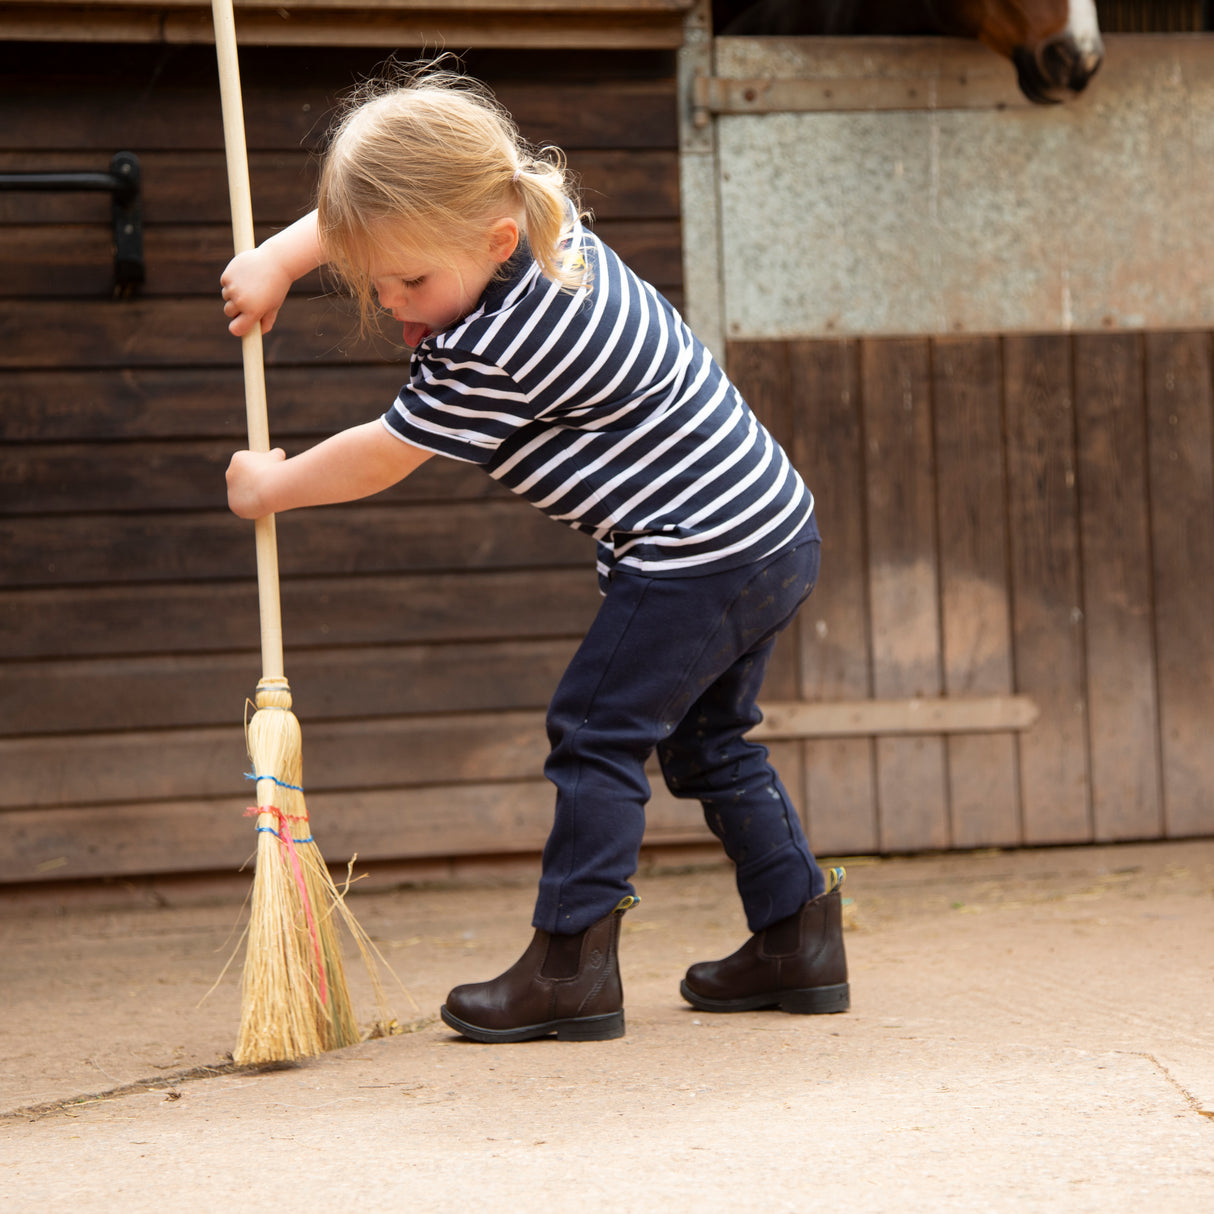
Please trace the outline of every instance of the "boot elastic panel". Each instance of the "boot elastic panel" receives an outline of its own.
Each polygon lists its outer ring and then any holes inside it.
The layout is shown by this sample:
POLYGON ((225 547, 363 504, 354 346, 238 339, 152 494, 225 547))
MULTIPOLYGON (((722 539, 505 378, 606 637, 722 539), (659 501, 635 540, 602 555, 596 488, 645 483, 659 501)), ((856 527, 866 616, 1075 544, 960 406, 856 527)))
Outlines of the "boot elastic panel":
POLYGON ((576 977, 580 969, 581 952, 585 931, 574 935, 549 935, 545 956, 540 973, 543 978, 559 980, 576 977))
MULTIPOLYGON (((583 943, 586 935, 595 925, 573 935, 549 934, 544 959, 539 973, 542 978, 555 980, 575 978, 581 970, 583 943)), ((621 915, 641 901, 637 895, 628 895, 621 899, 610 915, 621 915)))

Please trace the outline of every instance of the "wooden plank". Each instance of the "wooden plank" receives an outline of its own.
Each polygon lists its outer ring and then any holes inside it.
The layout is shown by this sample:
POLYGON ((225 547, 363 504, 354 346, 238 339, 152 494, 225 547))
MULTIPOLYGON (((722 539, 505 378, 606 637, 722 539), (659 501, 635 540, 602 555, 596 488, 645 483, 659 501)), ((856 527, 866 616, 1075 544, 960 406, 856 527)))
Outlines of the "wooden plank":
MULTIPOLYGON (((1001 364, 996 338, 941 338, 933 344, 932 387, 935 428, 944 689, 949 696, 1005 695, 1013 691, 1007 549, 1007 506, 1000 396, 1001 364)), ((992 737, 954 736, 946 739, 951 837, 954 847, 1012 846, 1021 840, 1015 739, 1006 734, 992 737)))
MULTIPOLYGON (((233 451, 246 445, 242 435, 229 440, 185 442, 148 442, 115 444, 25 444, 0 449, 0 517, 91 512, 132 511, 152 512, 223 509, 226 504, 225 472, 233 451), (139 468, 139 477, 131 477, 132 466, 139 468)), ((381 502, 511 500, 511 494, 474 464, 438 457, 425 463, 417 472, 376 498, 381 502)), ((291 455, 313 445, 312 436, 274 441, 291 455)), ((374 420, 387 401, 363 420, 374 420)))
MULTIPOLYGON (((62 302, 46 300, 0 300, 0 368, 62 370, 74 367, 125 368, 195 365, 211 368, 240 365, 240 345, 227 331, 213 297, 118 301, 78 299, 66 308, 62 302)), ((266 366, 301 365, 316 366, 403 360, 406 350, 386 339, 359 338, 356 317, 345 307, 329 301, 304 298, 284 309, 264 343, 266 366)))
POLYGON ((953 72, 930 76, 913 68, 904 76, 855 75, 780 79, 768 76, 745 79, 698 75, 693 82, 692 104, 697 125, 706 125, 716 115, 760 115, 778 113, 816 113, 1026 109, 1031 103, 1017 90, 1014 78, 1004 73, 989 76, 967 70, 972 64, 953 72))
MULTIPOLYGON (((579 183, 584 205, 593 212, 597 222, 625 219, 679 218, 678 155, 675 149, 574 149, 568 156, 568 167, 579 183)), ((221 224, 228 221, 229 210, 224 155, 217 151, 180 152, 154 149, 141 155, 143 216, 149 229, 159 224, 221 224)), ((320 161, 303 151, 258 152, 250 156, 251 190, 258 224, 286 225, 303 214, 315 194, 320 161)), ((110 198, 102 194, 4 192, 0 192, 0 224, 110 223, 110 198)), ((109 157, 95 152, 29 150, 24 152, 0 152, 0 173, 39 171, 107 171, 109 157)))
MULTIPOLYGON (((239 698, 224 726, 0 741, 0 750, 15 779, 2 793, 1 809, 78 804, 112 804, 182 798, 242 795, 250 763, 243 748, 239 698)), ((543 712, 482 711, 450 717, 435 713, 403 719, 323 721, 306 711, 306 700, 296 693, 294 706, 301 715, 305 787, 309 798, 323 792, 351 791, 361 787, 453 784, 457 782, 511 780, 536 775, 546 753, 543 712)))
MULTIPOLYGON (((780 346, 770 343, 758 343, 731 347, 728 354, 729 375, 760 421, 786 450, 790 450, 794 424, 792 396, 787 377, 787 359, 780 346)), ((770 697, 791 698, 797 694, 797 676, 799 639, 797 629, 789 629, 778 639, 765 682, 764 692, 770 697)))
POLYGON ((769 739, 851 737, 914 735, 996 733, 1030 728, 1037 721, 1038 709, 1028 696, 1003 695, 897 699, 773 704, 764 705, 765 721, 753 731, 756 738, 769 739))
POLYGON ((594 223, 594 230, 625 262, 635 273, 665 294, 682 283, 682 260, 679 223, 675 221, 657 220, 626 220, 610 221, 605 219, 594 223))
POLYGON ((677 148, 573 149, 568 154, 568 165, 579 185, 582 205, 592 212, 596 225, 608 220, 681 218, 679 183, 679 157, 677 148))
MULTIPOLYGON (((282 612, 290 651, 326 646, 581 637, 602 600, 589 562, 562 568, 505 569, 395 576, 285 579, 281 586, 282 612)), ((249 582, 86 587, 78 589, 0 591, 0 661, 169 654, 184 655, 254 649, 259 626, 255 583, 249 582)))
POLYGON ((179 802, 111 807, 103 812, 92 806, 47 810, 41 809, 0 813, 0 883, 134 876, 153 873, 228 872, 247 866, 251 881, 256 848, 247 832, 248 823, 243 819, 244 801, 231 797, 220 802, 179 802))
POLYGON ((1165 833, 1171 838, 1214 835, 1214 748, 1210 744, 1210 723, 1214 718, 1214 499, 1214 407, 1209 334, 1202 333, 1165 333, 1145 335, 1147 435, 1151 542, 1165 833))
MULTIPOLYGON (((690 8, 694 0, 549 0, 443 0, 442 11, 472 13, 486 19, 528 12, 543 13, 557 18, 566 13, 586 12, 614 16, 630 13, 678 15, 690 8)), ((292 0, 291 9, 297 12, 313 10, 339 10, 351 15, 381 12, 400 16, 416 11, 433 12, 440 8, 431 0, 292 0)), ((113 0, 35 0, 36 7, 52 9, 77 8, 84 10, 104 10, 119 7, 136 9, 149 7, 159 14, 165 10, 206 7, 197 0, 113 0)), ((282 6, 275 0, 237 0, 233 8, 238 21, 259 9, 276 9, 282 6)))
MULTIPOLYGON (((866 516, 857 346, 852 341, 786 343, 796 420, 791 456, 815 495, 815 509, 823 539, 820 582, 799 616, 800 649, 799 694, 808 701, 825 702, 866 698, 872 694, 871 639, 866 560, 866 516)), ((875 743, 865 737, 804 743, 808 832, 814 847, 829 855, 877 851, 880 840, 877 812, 875 743)))
MULTIPOLYGON (((861 387, 866 445, 865 489, 868 525, 869 591, 872 615, 873 688, 876 698, 935 697, 942 690, 929 357, 926 340, 862 341, 861 346, 861 387)), ((879 738, 876 744, 881 850, 898 851, 944 848, 949 844, 947 788, 943 739, 937 737, 879 738)))
MULTIPOLYGON (((109 299, 113 290, 113 233, 109 222, 91 225, 72 224, 36 226, 14 225, 4 235, 11 242, 0 297, 38 298, 76 296, 109 299)), ((232 253, 230 225, 180 225, 147 226, 144 231, 145 280, 138 291, 142 299, 203 294, 218 303, 219 278, 232 253)), ((593 226, 599 235, 643 278, 661 289, 681 282, 678 220, 601 220, 593 226)), ((325 291, 328 280, 318 275, 310 275, 295 286, 295 296, 312 297, 325 291)), ((258 240, 271 235, 271 227, 259 228, 258 240)), ((219 306, 212 305, 213 324, 220 320, 219 306)))
MULTIPOLYGON (((72 77, 81 81, 151 79, 160 87, 202 83, 213 86, 216 79, 214 50, 208 47, 183 47, 170 53, 172 73, 164 73, 165 53, 161 47, 132 44, 115 46, 104 58, 97 55, 96 48, 69 38, 32 46, 0 45, 0 59, 6 78, 18 75, 72 77)), ((613 51, 580 50, 575 54, 555 55, 543 50, 524 51, 469 47, 459 58, 467 73, 487 81, 517 80, 527 82, 593 82, 606 85, 629 80, 672 78, 675 68, 671 56, 662 50, 622 56, 613 51)), ((303 82, 315 87, 337 79, 348 82, 385 63, 384 55, 373 50, 342 47, 290 48, 249 46, 243 49, 241 60, 258 86, 277 81, 299 86, 303 82), (301 70, 306 72, 307 81, 300 81, 301 70)), ((433 58, 436 48, 415 48, 400 43, 401 58, 417 50, 423 58, 433 58)))
MULTIPOLYGON (((246 799, 228 797, 106 807, 0 812, 0 883, 166 873, 230 871, 251 865, 255 849, 251 827, 243 813, 246 799)), ((307 802, 318 843, 328 863, 343 870, 348 859, 357 855, 356 875, 367 862, 411 858, 483 855, 492 839, 494 854, 539 854, 551 825, 552 786, 538 780, 412 788, 367 789, 308 795, 307 802)), ((676 801, 657 789, 647 815, 646 846, 715 842, 702 819, 687 803, 676 801)))
MULTIPOLYGON (((463 659, 444 660, 442 674, 427 674, 419 654, 405 655, 392 667, 396 674, 418 674, 426 686, 390 692, 399 703, 411 702, 412 717, 354 715, 374 704, 376 677, 369 662, 351 662, 346 682, 369 675, 365 699, 334 686, 332 695, 313 695, 310 685, 319 665, 288 674, 303 735, 304 783, 309 792, 488 779, 516 779, 533 772, 545 752, 544 707, 573 647, 521 642, 479 648, 486 663, 483 689, 477 689, 473 646, 465 650, 463 659), (441 681, 443 674, 465 676, 464 704, 444 707, 459 690, 441 681), (348 720, 325 719, 328 711, 345 707, 348 720), (534 658, 534 673, 529 673, 528 658, 534 658)), ((235 686, 217 722, 183 727, 2 738, 0 750, 6 777, 0 790, 0 809, 124 803, 240 793, 249 764, 243 750, 242 708, 258 674, 255 661, 247 660, 246 679, 235 686)))
MULTIPOLYGON (((154 148, 139 153, 141 169, 141 199, 144 223, 150 227, 165 223, 222 223, 229 215, 225 156, 219 151, 180 151, 154 148)), ((297 149, 255 152, 249 158, 251 191, 258 222, 284 226, 304 213, 315 192, 319 166, 317 158, 297 149)), ((109 221, 110 198, 102 194, 4 192, 0 192, 0 224, 60 224, 109 221)), ((61 149, 29 149, 0 152, 0 172, 107 171, 109 158, 104 152, 61 149)))
MULTIPOLYGON (((0 809, 40 808, 48 811, 59 806, 133 803, 140 801, 240 794, 244 773, 249 769, 239 716, 224 728, 156 731, 152 733, 97 733, 29 738, 0 738, 0 755, 6 775, 0 795, 0 809)), ((313 734, 320 730, 308 727, 303 760, 309 765, 313 734)))
POLYGON ((1080 579, 1079 531, 1070 348, 1067 337, 1008 337, 1003 338, 1011 566, 1016 691, 1031 696, 1042 711, 1038 726, 1019 740, 1024 843, 1032 845, 1091 841, 1080 579))
MULTIPOLYGON (((228 797, 114 806, 102 812, 92 806, 0 813, 1 882, 236 870, 247 867, 251 876, 255 845, 244 811, 248 798, 228 797)), ((329 863, 340 866, 357 853, 359 863, 412 856, 465 854, 483 849, 485 838, 502 839, 498 852, 537 850, 542 846, 545 816, 551 817, 551 794, 543 783, 413 788, 308 795, 308 806, 318 844, 329 863)))
MULTIPOLYGON (((133 368, 115 367, 97 370, 12 370, 0 374, 0 441, 8 443, 39 442, 94 443, 98 440, 138 440, 223 438, 233 449, 245 443, 244 387, 241 369, 237 365, 133 368)), ((387 410, 408 372, 398 362, 357 366, 277 367, 267 371, 269 425, 275 442, 292 436, 320 437, 387 410)))
MULTIPOLYGON (((527 640, 286 650, 287 670, 299 711, 313 718, 384 716, 402 713, 503 709, 544 706, 581 638, 527 640)), ((254 688, 259 674, 254 652, 209 655, 133 657, 15 664, 6 670, 0 689, 0 735, 12 737, 95 730, 102 721, 107 729, 126 730, 204 726, 231 720, 254 688)))
MULTIPOLYGON (((577 642, 539 641, 377 651, 363 658, 356 653, 300 654, 292 663, 292 693, 304 736, 306 788, 311 793, 372 787, 524 778, 541 766, 548 750, 544 722, 546 702, 577 642)), ((6 779, 0 787, 0 810, 224 795, 239 787, 243 771, 240 709, 258 674, 251 654, 214 668, 211 682, 195 677, 201 663, 180 662, 175 681, 169 663, 147 663, 145 688, 162 711, 143 722, 159 728, 123 728, 123 722, 106 717, 114 732, 73 732, 80 724, 65 717, 54 723, 66 732, 0 737, 6 779), (180 701, 183 686, 201 709, 192 716, 180 701), (219 672, 230 685, 219 687, 219 672)), ((765 721, 752 735, 772 747, 793 788, 799 755, 789 744, 805 739, 1030 726, 1034 705, 1012 697, 994 697, 961 704, 943 701, 818 705, 777 701, 763 702, 765 721)), ((51 672, 63 681, 72 671, 66 662, 51 672)), ((83 716, 86 730, 100 718, 83 716)))
MULTIPOLYGON (((35 298, 74 296, 109 298, 113 285, 113 230, 108 222, 99 224, 13 225, 4 234, 14 242, 1 291, 4 297, 35 298)), ((143 230, 145 279, 138 292, 142 298, 196 294, 218 297, 220 273, 232 256, 231 225, 146 225, 143 230)), ((320 287, 317 275, 300 288, 316 295, 320 287)), ((268 226, 256 232, 259 241, 272 234, 268 226)))
MULTIPOLYGON (((97 149, 108 155, 122 147, 143 155, 154 150, 222 152, 223 138, 213 51, 207 46, 175 53, 173 73, 158 73, 156 56, 121 53, 81 66, 83 76, 66 89, 62 78, 67 66, 54 55, 41 72, 39 52, 23 53, 19 63, 0 55, 0 127, 6 131, 5 146, 9 152, 97 149)), ((503 71, 484 74, 527 138, 537 144, 551 143, 564 149, 673 149, 677 147, 676 93, 670 63, 664 77, 625 77, 618 64, 595 71, 593 58, 579 65, 592 71, 593 79, 571 77, 550 69, 521 76, 503 71)), ((383 54, 325 52, 320 62, 301 52, 249 48, 242 56, 247 141, 251 153, 320 148, 337 96, 362 76, 372 75, 383 54)), ((394 46, 407 46, 397 28, 394 46)))
MULTIPOLYGON (((797 427, 796 397, 788 380, 787 349, 769 344, 737 347, 729 353, 730 374, 762 422, 792 458, 797 427)), ((799 695, 800 650, 802 643, 802 629, 795 623, 778 638, 763 690, 763 700, 791 699, 799 695)), ((805 792, 807 792, 804 745, 798 741, 774 741, 761 724, 754 736, 763 736, 768 743, 771 761, 796 804, 803 828, 810 832, 805 792)))
MULTIPOLYGON (((453 504, 436 511, 423 506, 395 507, 374 505, 338 506, 287 515, 278 527, 280 567, 283 577, 573 565, 590 566, 594 547, 588 538, 556 524, 519 499, 453 504)), ((6 556, 0 568, 0 587, 99 585, 120 582, 191 582, 253 576, 253 549, 250 526, 225 512, 147 516, 109 515, 0 519, 0 549, 6 556)))
MULTIPOLYGON (((562 49, 678 49, 682 40, 682 14, 663 12, 455 12, 439 9, 393 13, 345 10, 334 4, 326 11, 290 11, 280 5, 271 11, 243 11, 236 25, 241 45, 382 47, 396 50, 403 46, 429 47, 446 43, 461 46, 562 49)), ((213 31, 209 9, 198 7, 149 15, 127 3, 121 6, 93 9, 82 3, 44 14, 37 9, 11 6, 0 15, 0 37, 13 40, 50 41, 63 38, 64 22, 68 21, 75 41, 137 41, 176 44, 212 43, 213 31)))
MULTIPOLYGON (((730 80, 779 81, 782 86, 802 81, 846 83, 856 81, 920 83, 929 102, 932 86, 940 89, 1006 80, 1006 64, 969 41, 960 38, 844 35, 785 38, 781 37, 727 36, 716 39, 719 73, 730 80)), ((761 103, 762 98, 741 98, 738 103, 761 103)))
MULTIPOLYGON (((66 308, 62 302, 44 299, 0 300, 0 370, 65 370, 71 368, 136 368, 196 365, 210 368, 240 365, 240 345, 227 331, 213 293, 201 298, 165 298, 116 301, 106 298, 76 299, 66 308)), ((314 366, 404 362, 408 352, 394 333, 359 335, 358 321, 349 302, 334 297, 318 298, 296 297, 282 312, 263 345, 267 368, 292 365, 314 366)), ((655 230, 638 223, 631 230, 649 240, 655 230)), ((678 293, 664 292, 674 303, 678 293)))
MULTIPOLYGON (((401 18, 415 12, 471 13, 481 19, 508 18, 523 13, 543 13, 555 19, 574 13, 599 13, 606 17, 633 15, 680 16, 692 6, 694 0, 540 0, 445 0, 440 7, 434 0, 291 0, 291 12, 306 12, 315 10, 344 12, 348 22, 373 13, 390 13, 401 18)), ((201 0, 34 0, 34 6, 55 11, 71 8, 83 11, 103 12, 115 8, 150 8, 157 14, 182 8, 206 8, 201 0)), ((237 0, 234 10, 238 24, 261 8, 281 8, 278 0, 237 0)))
POLYGON ((1136 334, 1077 335, 1074 341, 1074 373, 1079 483, 1087 704, 1090 735, 1090 777, 1094 837, 1099 841, 1158 838, 1163 832, 1158 745, 1158 715, 1153 639, 1151 568, 1146 468, 1142 338, 1136 334))

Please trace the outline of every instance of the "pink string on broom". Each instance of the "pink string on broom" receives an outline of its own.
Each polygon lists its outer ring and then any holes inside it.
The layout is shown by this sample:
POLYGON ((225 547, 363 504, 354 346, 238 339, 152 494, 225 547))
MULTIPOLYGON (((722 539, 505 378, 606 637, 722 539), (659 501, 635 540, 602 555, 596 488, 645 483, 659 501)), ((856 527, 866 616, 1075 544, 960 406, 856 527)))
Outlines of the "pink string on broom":
POLYGON ((319 983, 319 994, 322 1004, 327 1004, 327 984, 318 931, 299 856, 288 821, 306 821, 306 815, 289 815, 273 804, 259 806, 251 806, 246 809, 245 817, 253 817, 268 813, 278 819, 279 829, 275 830, 271 827, 257 827, 258 831, 264 831, 275 835, 287 852, 295 880, 298 887, 306 916, 315 954, 319 983))

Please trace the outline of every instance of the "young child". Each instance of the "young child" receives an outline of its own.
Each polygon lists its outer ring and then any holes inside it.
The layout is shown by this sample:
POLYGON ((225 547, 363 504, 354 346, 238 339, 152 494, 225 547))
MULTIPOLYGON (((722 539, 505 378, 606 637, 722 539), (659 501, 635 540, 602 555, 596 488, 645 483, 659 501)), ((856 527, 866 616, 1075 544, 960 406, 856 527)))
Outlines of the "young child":
POLYGON ((553 696, 547 719, 551 750, 544 771, 556 789, 554 824, 545 848, 531 944, 499 978, 452 989, 441 1012, 446 1024, 475 1041, 508 1043, 552 1034, 564 1040, 609 1040, 625 1033, 617 948, 621 915, 637 901, 633 887, 650 791, 643 765, 656 749, 665 781, 675 797, 698 799, 731 860, 752 937, 730 958, 691 966, 680 988, 684 998, 701 1011, 728 1012, 773 1007, 792 1013, 842 1012, 850 1005, 838 890, 841 869, 824 875, 811 853, 792 804, 764 749, 743 736, 761 718, 755 704, 774 643, 816 583, 820 547, 810 491, 718 366, 670 305, 581 224, 558 152, 531 153, 497 103, 465 77, 430 68, 361 102, 338 123, 323 161, 316 211, 231 262, 221 279, 231 333, 270 329, 293 281, 326 262, 348 283, 368 324, 378 307, 392 315, 413 351, 408 381, 384 416, 341 432, 298 456, 238 451, 227 473, 230 509, 243 518, 372 495, 398 482, 435 454, 475 463, 547 515, 596 539, 602 607, 553 696))

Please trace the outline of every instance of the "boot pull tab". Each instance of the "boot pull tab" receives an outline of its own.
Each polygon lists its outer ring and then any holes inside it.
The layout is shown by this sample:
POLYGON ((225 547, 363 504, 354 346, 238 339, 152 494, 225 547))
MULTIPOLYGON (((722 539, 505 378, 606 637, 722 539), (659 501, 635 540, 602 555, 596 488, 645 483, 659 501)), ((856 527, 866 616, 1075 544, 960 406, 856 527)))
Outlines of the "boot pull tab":
POLYGON ((622 914, 636 905, 641 901, 640 897, 635 895, 628 895, 621 899, 611 914, 622 914))

